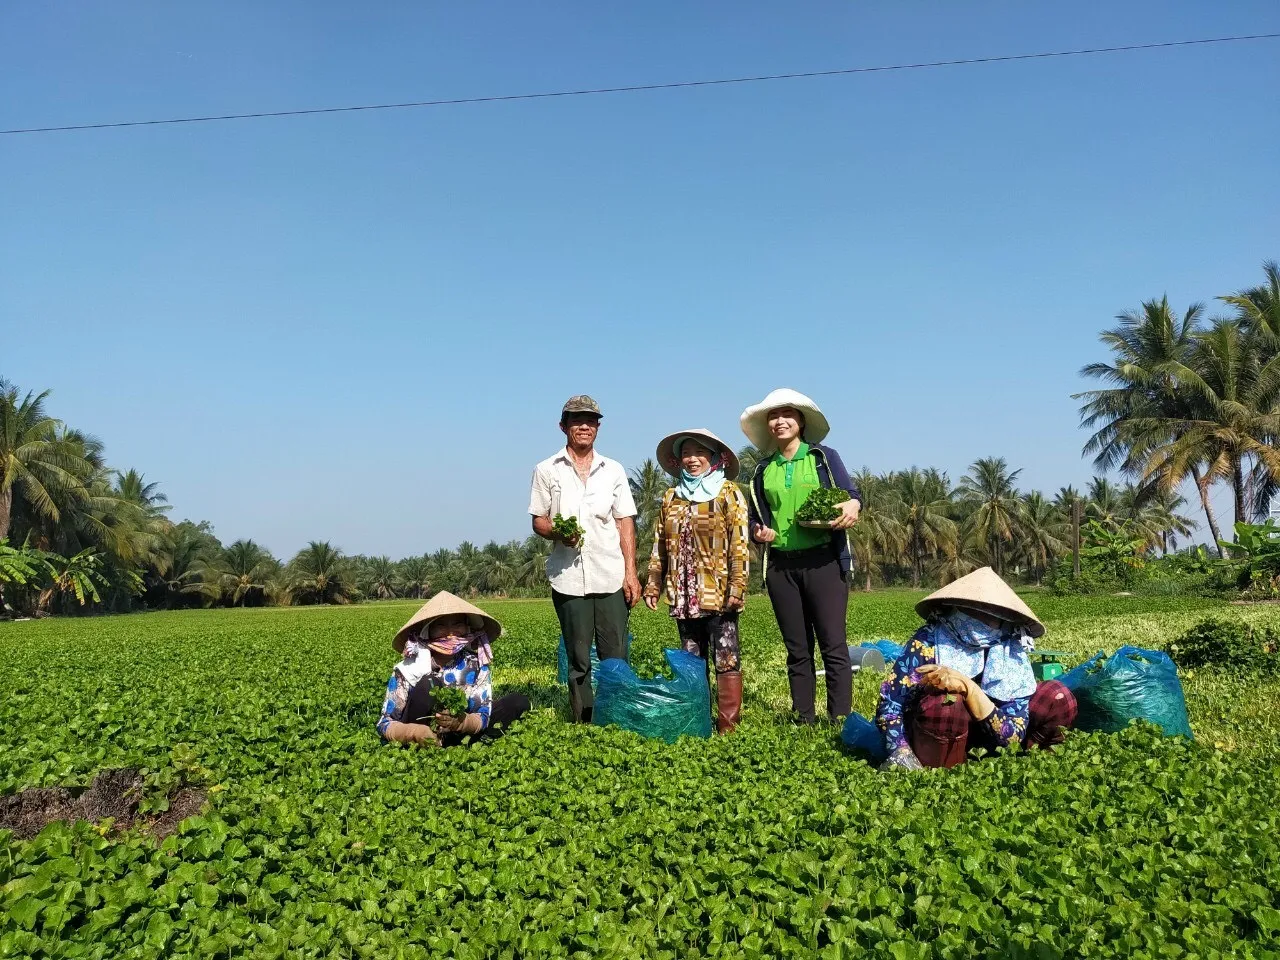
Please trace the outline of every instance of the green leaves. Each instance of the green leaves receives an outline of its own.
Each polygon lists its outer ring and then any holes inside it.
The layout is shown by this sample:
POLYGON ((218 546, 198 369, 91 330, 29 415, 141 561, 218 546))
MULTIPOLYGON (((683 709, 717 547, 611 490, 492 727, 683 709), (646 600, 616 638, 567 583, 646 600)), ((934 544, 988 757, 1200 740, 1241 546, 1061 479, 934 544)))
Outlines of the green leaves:
POLYGON ((576 516, 565 518, 557 512, 553 518, 553 530, 559 536, 569 540, 577 539, 577 546, 582 546, 584 531, 576 516))
MULTIPOLYGON (((86 786, 103 767, 138 766, 161 786, 179 775, 209 784, 212 807, 160 843, 137 834, 103 838, 89 823, 55 824, 27 843, 0 831, 0 958, 173 956, 426 957, 980 957, 1263 956, 1280 934, 1280 790, 1277 786, 1276 685, 1204 670, 1185 680, 1194 722, 1240 732, 1247 758, 1133 727, 1115 735, 1074 735, 1054 753, 1001 754, 951 770, 890 778, 838 750, 834 729, 785 724, 785 658, 768 605, 752 599, 741 623, 747 698, 743 724, 732 736, 665 744, 613 730, 568 725, 556 714, 566 695, 553 681, 558 629, 549 603, 484 604, 507 628, 494 648, 496 693, 520 688, 536 708, 496 744, 432 751, 394 751, 372 729, 393 655, 387 642, 415 604, 376 604, 339 609, 194 611, 14 624, 0 636, 0 795, 33 785, 86 786)), ((1056 646, 1073 654, 1176 636, 1200 617, 1205 605, 1171 600, 1035 598, 1056 646)), ((905 638, 919 621, 910 608, 920 594, 893 591, 853 598, 850 635, 905 638)), ((630 618, 638 658, 653 657, 676 640, 670 618, 645 610, 630 618)), ((873 711, 877 677, 857 679, 857 708, 873 711)), ((1278 612, 1249 608, 1238 615, 1251 624, 1278 612)))
POLYGON ((836 505, 850 500, 849 492, 837 487, 820 487, 812 492, 796 512, 796 520, 801 521, 823 522, 836 519, 841 512, 836 505))

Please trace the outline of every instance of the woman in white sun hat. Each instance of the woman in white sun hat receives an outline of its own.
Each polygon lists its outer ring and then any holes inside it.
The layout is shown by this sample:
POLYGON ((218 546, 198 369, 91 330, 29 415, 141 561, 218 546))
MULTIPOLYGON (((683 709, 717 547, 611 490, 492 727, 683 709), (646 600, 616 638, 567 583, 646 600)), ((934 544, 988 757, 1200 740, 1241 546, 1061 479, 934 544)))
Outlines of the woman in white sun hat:
POLYGON ((746 499, 735 483, 740 465, 732 450, 711 431, 697 427, 666 436, 657 444, 656 461, 679 482, 663 495, 643 600, 654 611, 664 590, 684 649, 705 660, 716 676, 716 718, 718 733, 732 732, 738 721, 743 700, 738 621, 745 602, 749 559, 746 499))
POLYGON ((491 642, 501 636, 502 628, 498 621, 476 606, 443 590, 422 606, 396 634, 392 646, 402 657, 387 685, 383 708, 377 724, 378 733, 387 741, 449 746, 474 737, 492 739, 502 735, 508 725, 530 710, 530 700, 522 694, 516 693, 493 699, 491 679, 491 642), (467 713, 461 717, 438 711, 435 694, 445 686, 462 690, 467 699, 467 713))
POLYGON ((829 432, 829 422, 812 399, 790 388, 776 389, 740 415, 741 430, 762 455, 750 483, 750 530, 752 539, 763 547, 764 579, 787 652, 787 667, 792 706, 801 722, 815 721, 816 675, 812 642, 816 638, 825 669, 828 717, 834 719, 851 712, 852 673, 847 644, 846 623, 851 556, 846 532, 858 519, 861 498, 836 450, 821 444, 829 432), (814 489, 832 487, 843 489, 850 495, 830 529, 812 529, 800 526, 794 515, 814 489))

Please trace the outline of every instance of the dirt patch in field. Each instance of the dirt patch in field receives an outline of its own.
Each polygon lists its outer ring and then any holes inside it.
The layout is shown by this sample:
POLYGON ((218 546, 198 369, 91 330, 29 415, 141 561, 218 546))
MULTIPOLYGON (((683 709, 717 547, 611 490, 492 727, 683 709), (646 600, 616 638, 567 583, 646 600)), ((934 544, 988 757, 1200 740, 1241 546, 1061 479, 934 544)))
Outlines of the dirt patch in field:
POLYGON ((150 814, 138 814, 138 807, 143 794, 144 782, 139 770, 131 768, 101 770, 88 788, 76 792, 62 787, 29 788, 18 793, 0 797, 0 829, 12 830, 18 839, 31 839, 52 822, 84 820, 95 822, 111 819, 113 832, 120 833, 135 827, 154 837, 161 839, 173 833, 182 821, 199 813, 207 801, 206 791, 193 787, 183 787, 170 796, 168 810, 150 814))

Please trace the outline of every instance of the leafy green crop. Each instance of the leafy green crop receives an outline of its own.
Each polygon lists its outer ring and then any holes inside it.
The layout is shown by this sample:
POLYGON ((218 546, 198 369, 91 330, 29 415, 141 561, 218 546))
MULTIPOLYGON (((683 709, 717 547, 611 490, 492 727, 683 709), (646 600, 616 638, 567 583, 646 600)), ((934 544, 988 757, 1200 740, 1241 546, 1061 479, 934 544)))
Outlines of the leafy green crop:
POLYGON ((1214 665, 1245 671, 1275 672, 1280 669, 1280 631, 1272 627, 1256 627, 1240 620, 1217 617, 1208 617, 1196 624, 1168 647, 1168 651, 1178 665, 1184 667, 1196 667, 1214 665))
POLYGON ((466 694, 462 689, 455 687, 437 687, 432 694, 437 712, 448 714, 457 717, 465 716, 468 710, 468 702, 466 694))
POLYGON ((584 541, 584 532, 576 516, 565 518, 557 512, 553 518, 553 529, 555 533, 564 538, 570 540, 577 538, 576 545, 580 548, 584 541))
MULTIPOLYGON (((835 729, 788 724, 785 656, 768 603, 752 597, 741 623, 746 695, 742 726, 731 736, 664 744, 619 731, 564 723, 565 692, 554 683, 558 626, 548 602, 484 603, 507 629, 494 646, 496 692, 522 690, 536 707, 498 743, 429 751, 395 750, 381 744, 373 728, 394 656, 387 641, 417 605, 397 602, 330 609, 236 609, 0 624, 0 795, 31 786, 87 784, 98 769, 136 765, 159 783, 200 769, 212 806, 159 844, 140 835, 104 836, 92 824, 52 825, 30 842, 0 832, 0 958, 327 957, 411 958, 649 957, 1274 957, 1280 937, 1280 684, 1200 670, 1183 679, 1199 743, 1163 738, 1140 726, 1115 735, 1075 735, 1055 753, 995 757, 947 771, 884 775, 839 749, 835 729)), ((1055 647, 1075 656, 1178 636, 1204 615, 1204 601, 1028 595, 1055 647)), ((905 639, 919 621, 911 609, 921 592, 887 591, 850 599, 850 637, 905 639)), ((678 644, 670 616, 637 608, 631 620, 638 657, 678 644)), ((855 705, 873 711, 877 676, 857 675, 855 705)), ((1238 613, 1247 623, 1275 624, 1280 611, 1258 606, 1238 613)))
POLYGON ((814 490, 796 512, 796 520, 801 521, 828 521, 836 519, 839 515, 840 511, 837 505, 850 500, 849 492, 837 487, 827 487, 814 490))

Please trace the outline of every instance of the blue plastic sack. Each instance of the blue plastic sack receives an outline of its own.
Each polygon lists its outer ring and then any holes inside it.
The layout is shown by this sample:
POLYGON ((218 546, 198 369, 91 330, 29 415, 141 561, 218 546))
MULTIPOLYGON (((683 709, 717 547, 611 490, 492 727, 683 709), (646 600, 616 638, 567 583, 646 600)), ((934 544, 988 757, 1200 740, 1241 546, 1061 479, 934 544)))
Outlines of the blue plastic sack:
MULTIPOLYGON (((559 638, 558 651, 558 679, 559 683, 567 685, 569 668, 566 645, 562 633, 559 638)), ((595 643, 593 643, 590 650, 590 660, 592 675, 592 686, 596 686, 599 662, 595 643)), ((629 659, 633 636, 628 634, 625 650, 627 658, 629 659)))
POLYGON ((905 646, 888 639, 879 639, 862 645, 872 647, 881 652, 885 659, 887 665, 891 665, 901 656, 905 649, 905 646))
POLYGON ((1059 678, 1075 695, 1078 706, 1077 728, 1087 731, 1114 732, 1122 729, 1137 718, 1159 725, 1167 736, 1179 735, 1193 739, 1186 708, 1184 695, 1173 661, 1162 652, 1124 646, 1109 657, 1102 652, 1059 678))
POLYGON ((671 743, 681 736, 710 737, 712 732, 710 709, 710 696, 706 660, 682 650, 666 649, 662 653, 674 675, 673 679, 658 677, 648 680, 639 679, 627 661, 614 658, 603 660, 595 674, 598 678, 592 722, 603 727, 611 725, 671 743))
POLYGON ((887 757, 882 731, 871 721, 855 712, 849 714, 842 727, 841 739, 845 746, 865 753, 873 763, 878 763, 887 757))

